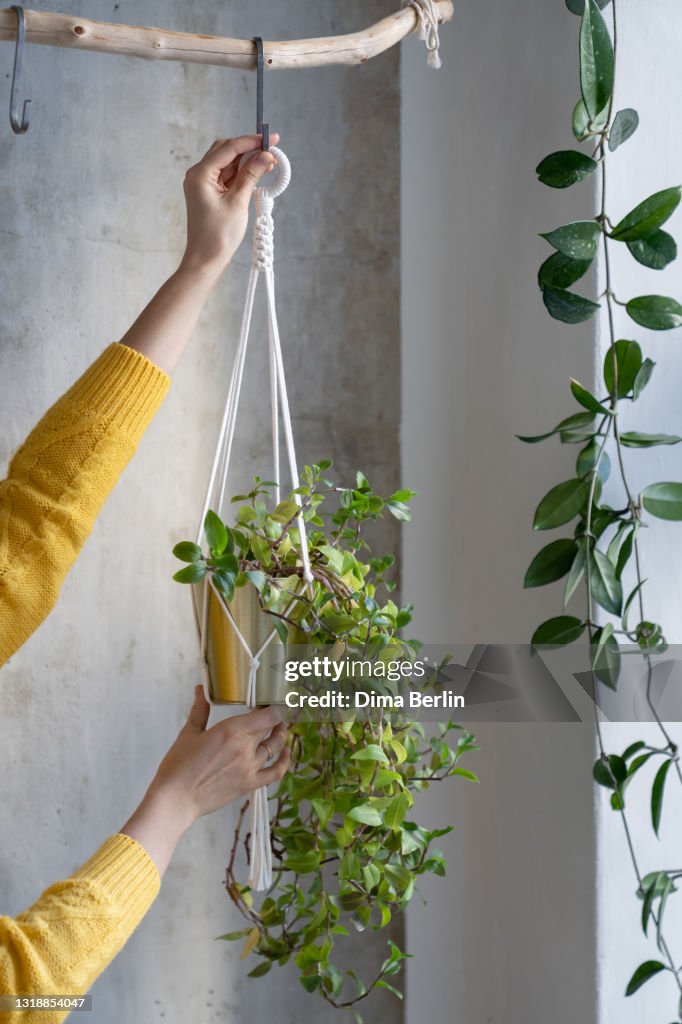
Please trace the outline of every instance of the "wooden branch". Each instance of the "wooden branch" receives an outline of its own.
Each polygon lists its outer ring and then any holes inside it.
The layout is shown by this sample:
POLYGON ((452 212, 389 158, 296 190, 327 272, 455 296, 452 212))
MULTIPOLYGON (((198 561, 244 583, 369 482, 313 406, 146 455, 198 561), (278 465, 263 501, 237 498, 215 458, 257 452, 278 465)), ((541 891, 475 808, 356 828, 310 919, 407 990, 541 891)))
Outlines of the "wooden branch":
MULTIPOLYGON (((161 29, 93 21, 64 14, 25 10, 27 43, 130 56, 150 60, 181 61, 254 70, 255 65, 254 45, 252 41, 169 31, 161 29)), ((417 26, 417 15, 413 8, 407 7, 356 33, 339 36, 264 43, 266 66, 272 70, 333 65, 353 65, 363 63, 392 47, 413 32, 417 26)), ((0 11, 0 40, 15 40, 17 21, 15 11, 3 7, 0 11)), ((442 23, 450 21, 454 12, 452 0, 436 0, 442 23)))

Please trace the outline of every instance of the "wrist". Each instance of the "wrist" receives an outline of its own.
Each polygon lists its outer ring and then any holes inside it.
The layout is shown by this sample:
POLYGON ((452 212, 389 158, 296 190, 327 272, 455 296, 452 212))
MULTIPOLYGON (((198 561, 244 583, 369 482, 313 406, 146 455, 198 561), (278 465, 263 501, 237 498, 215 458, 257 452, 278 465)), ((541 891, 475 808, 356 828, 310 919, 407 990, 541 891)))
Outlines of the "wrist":
POLYGON ((180 277, 185 278, 210 289, 215 286, 229 265, 229 259, 207 258, 194 253, 190 250, 186 250, 175 274, 180 277))

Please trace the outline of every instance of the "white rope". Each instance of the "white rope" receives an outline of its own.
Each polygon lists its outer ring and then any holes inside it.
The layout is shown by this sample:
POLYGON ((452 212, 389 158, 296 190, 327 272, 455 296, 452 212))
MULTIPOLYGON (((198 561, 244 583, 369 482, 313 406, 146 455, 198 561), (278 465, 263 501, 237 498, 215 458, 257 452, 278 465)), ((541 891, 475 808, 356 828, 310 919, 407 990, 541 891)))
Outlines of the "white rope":
MULTIPOLYGON (((275 198, 284 191, 290 180, 290 164, 283 152, 273 147, 271 151, 278 157, 279 177, 275 187, 255 189, 255 219, 253 233, 252 261, 238 345, 216 449, 197 534, 197 543, 201 543, 205 518, 209 508, 222 509, 225 497, 256 290, 259 277, 264 278, 267 298, 271 414, 275 487, 274 496, 278 504, 280 497, 279 417, 280 409, 292 490, 298 490, 299 479, 275 301, 274 259, 274 223, 272 215, 275 198)), ((251 708, 257 705, 258 671, 262 655, 277 634, 274 628, 256 652, 252 651, 240 630, 230 609, 216 589, 211 578, 207 576, 204 584, 202 615, 197 617, 200 645, 200 658, 206 696, 209 700, 207 652, 208 632, 208 610, 211 593, 218 600, 249 660, 246 705, 251 708)), ((255 890, 268 889, 272 883, 272 862, 267 787, 261 787, 250 794, 251 850, 249 884, 255 890)), ((300 494, 294 494, 294 500, 301 510, 296 518, 303 580, 307 588, 313 582, 300 494)))
POLYGON ((428 53, 427 60, 429 66, 435 69, 442 68, 442 63, 439 53, 439 17, 437 7, 434 0, 403 0, 403 7, 410 7, 414 9, 417 15, 419 24, 419 38, 425 41, 428 53))

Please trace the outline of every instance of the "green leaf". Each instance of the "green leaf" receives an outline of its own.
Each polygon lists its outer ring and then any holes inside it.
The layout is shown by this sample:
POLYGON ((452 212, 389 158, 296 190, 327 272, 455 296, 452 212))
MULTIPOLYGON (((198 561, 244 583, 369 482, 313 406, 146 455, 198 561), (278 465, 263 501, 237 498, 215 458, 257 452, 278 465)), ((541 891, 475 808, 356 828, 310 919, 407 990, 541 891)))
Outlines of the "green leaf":
POLYGON ((569 572, 578 549, 575 541, 571 539, 561 539, 553 542, 544 547, 533 559, 526 573, 524 581, 524 588, 528 589, 549 584, 563 577, 569 572))
POLYGON ((601 232, 600 225, 594 220, 573 222, 541 235, 551 245, 558 251, 573 259, 592 260, 596 253, 598 241, 601 232))
POLYGON ((626 308, 629 315, 635 322, 644 327, 653 330, 670 330, 682 326, 682 305, 672 298, 658 295, 648 295, 635 298, 628 302, 626 308))
POLYGON ((173 579, 179 583, 188 584, 194 584, 200 582, 205 578, 207 571, 206 561, 195 561, 181 569, 173 575, 173 579))
POLYGON ((614 151, 634 134, 639 124, 639 117, 637 111, 631 108, 625 108, 617 112, 613 121, 611 129, 609 133, 608 142, 610 151, 614 151))
MULTIPOLYGON (((583 101, 581 97, 578 101, 573 111, 572 120, 572 128, 574 135, 578 141, 582 142, 591 135, 598 134, 604 130, 608 121, 609 111, 608 106, 595 117, 591 120, 583 101)), ((581 14, 584 5, 581 3, 581 14)))
POLYGON ((401 825, 410 808, 412 802, 410 796, 407 792, 401 792, 392 798, 385 810, 384 815, 384 822, 387 827, 392 829, 397 828, 401 825))
POLYGON ((560 252, 555 252, 543 262, 538 273, 538 283, 541 289, 547 287, 563 290, 568 288, 585 274, 591 265, 592 260, 577 260, 569 257, 560 252))
POLYGON ((646 199, 625 216, 612 230, 610 237, 617 241, 631 242, 646 238, 658 230, 669 218, 676 209, 682 196, 682 188, 677 186, 657 192, 646 199))
POLYGON ((410 521, 412 517, 412 512, 409 507, 402 502, 398 501, 388 500, 386 503, 386 507, 390 513, 395 518, 400 521, 410 521))
POLYGON ((216 588, 225 602, 229 604, 233 600, 235 585, 235 576, 229 573, 221 572, 215 572, 213 575, 213 582, 216 588))
POLYGON ((593 767, 593 777, 598 784, 612 790, 621 785, 625 780, 627 776, 627 766, 623 758, 617 755, 607 755, 608 766, 601 757, 596 761, 593 767))
POLYGON ((316 871, 320 865, 321 855, 318 850, 309 850, 302 853, 292 853, 284 860, 284 868, 299 874, 304 874, 316 871))
POLYGON ((658 434, 647 434, 635 432, 627 432, 620 435, 620 440, 624 446, 634 448, 647 448, 662 445, 673 445, 682 442, 682 438, 676 435, 658 434))
POLYGON ((601 629, 596 631, 594 638, 597 642, 597 651, 594 658, 593 667, 596 676, 605 685, 615 690, 619 676, 621 664, 621 657, 618 643, 613 633, 613 627, 610 623, 601 629))
POLYGON ((382 818, 377 808, 368 803, 364 803, 355 806, 348 811, 346 817, 358 822, 372 826, 380 826, 382 823, 382 818))
POLYGON ((578 151, 567 150, 553 153, 542 160, 536 169, 539 180, 543 183, 554 188, 565 188, 585 179, 597 169, 598 165, 594 159, 578 151))
POLYGON ((620 340, 615 342, 615 352, 611 348, 606 352, 604 362, 604 381, 609 394, 613 393, 615 387, 614 374, 614 353, 615 355, 617 386, 617 397, 622 398, 629 394, 632 389, 637 375, 642 365, 642 354, 640 346, 636 341, 620 340))
POLYGON ((271 622, 280 640, 283 644, 287 644, 288 640, 288 630, 285 623, 282 619, 269 615, 271 622))
POLYGON ((543 301, 548 312, 553 318, 565 323, 574 324, 583 322, 590 318, 600 308, 599 304, 582 296, 563 289, 559 289, 545 286, 542 291, 543 301))
POLYGON ((534 649, 540 647, 551 648, 560 647, 571 643, 578 639, 583 633, 585 626, 582 621, 573 616, 562 615, 548 620, 542 624, 535 630, 531 642, 534 649))
POLYGON ((576 465, 576 472, 579 477, 583 477, 593 472, 598 459, 598 467, 597 472, 598 478, 603 484, 607 480, 610 474, 611 465, 609 456, 603 449, 600 456, 600 446, 593 439, 579 454, 576 465))
POLYGON ((648 356, 643 362, 641 367, 637 374, 633 384, 633 399, 637 400, 650 379, 654 368, 656 364, 648 356))
POLYGON ((351 760, 356 761, 370 761, 388 765, 390 763, 388 758, 380 746, 376 744, 368 744, 368 745, 354 752, 351 756, 351 760))
POLYGON ((300 507, 296 502, 289 500, 284 500, 278 504, 272 513, 272 519, 280 523, 286 523, 295 518, 300 513, 300 507))
POLYGON ((234 941, 243 938, 252 930, 248 927, 243 929, 226 933, 217 937, 217 941, 223 940, 228 941, 234 941))
POLYGON ((649 980, 662 971, 666 969, 664 965, 658 961, 650 960, 642 963, 635 971, 626 988, 625 995, 630 996, 649 980))
POLYGON ((217 514, 213 511, 209 510, 206 515, 204 522, 204 530, 207 541, 212 552, 218 555, 223 554, 227 548, 228 542, 228 535, 225 525, 217 514))
POLYGON ((576 400, 585 408, 592 412, 604 415, 611 415, 610 410, 606 407, 580 383, 572 378, 570 384, 571 391, 576 400))
POLYGON ((582 97, 589 115, 592 119, 609 104, 613 90, 614 74, 614 56, 611 38, 598 6, 593 0, 587 0, 583 8, 580 35, 580 81, 582 97))
POLYGON ((564 607, 568 604, 581 581, 585 572, 585 550, 584 541, 577 542, 578 546, 578 550, 575 558, 568 575, 564 592, 564 607))
POLYGON ((191 563, 202 559, 203 555, 201 548, 197 544, 189 542, 179 542, 173 549, 173 555, 180 560, 184 562, 191 563))
MULTIPOLYGON (((582 16, 585 4, 585 0, 566 0, 566 6, 571 12, 579 16, 582 16)), ((598 6, 603 9, 605 7, 612 1, 610 0, 597 0, 598 6)))
POLYGON ((594 599, 606 610, 618 616, 621 612, 623 599, 621 582, 617 579, 614 566, 603 552, 595 548, 593 552, 590 565, 591 569, 590 575, 591 591, 594 599))
POLYGON ((642 493, 642 504, 647 511, 658 518, 673 521, 682 521, 682 483, 672 482, 662 482, 649 485, 642 493))
POLYGON ((247 976, 252 978, 256 978, 264 976, 271 970, 272 962, 266 959, 250 971, 247 976))
POLYGON ((659 230, 645 238, 627 243, 627 247, 633 257, 641 264, 651 269, 662 270, 677 258, 677 246, 673 237, 663 230, 659 230))
POLYGON ((625 602, 622 614, 622 628, 626 631, 628 630, 627 619, 630 608, 637 595, 647 580, 642 579, 632 590, 625 602))
POLYGON ((652 825, 655 833, 658 837, 663 806, 663 800, 666 778, 674 759, 669 758, 659 768, 653 782, 651 796, 651 807, 652 825))
POLYGON ((563 420, 552 430, 541 435, 529 436, 516 435, 518 439, 525 443, 534 444, 546 439, 556 434, 588 427, 594 422, 594 414, 590 413, 577 413, 563 420))
POLYGON ((262 593, 264 587, 267 579, 266 574, 260 570, 253 570, 251 571, 246 571, 245 575, 259 593, 262 593))
POLYGON ((550 490, 537 507, 532 528, 538 530, 550 529, 565 524, 578 515, 586 501, 590 487, 588 481, 575 478, 561 483, 550 490))

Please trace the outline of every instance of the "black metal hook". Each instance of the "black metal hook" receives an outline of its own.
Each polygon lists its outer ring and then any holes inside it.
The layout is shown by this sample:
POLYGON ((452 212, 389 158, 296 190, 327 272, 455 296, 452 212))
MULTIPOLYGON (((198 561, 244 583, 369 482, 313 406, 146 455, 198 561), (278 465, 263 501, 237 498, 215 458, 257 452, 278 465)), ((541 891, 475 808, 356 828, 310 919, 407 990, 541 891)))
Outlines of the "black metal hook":
POLYGON ((17 31, 16 44, 11 91, 10 108, 10 123, 15 134, 23 134, 27 132, 30 122, 27 109, 31 99, 24 100, 23 109, 20 116, 19 84, 21 79, 24 45, 25 47, 25 20, 23 7, 18 5, 11 5, 17 16, 17 31))
POLYGON ((256 48, 257 92, 257 133, 262 134, 262 149, 267 152, 270 147, 270 127, 268 123, 264 123, 263 118, 264 90, 264 56, 263 41, 261 37, 255 37, 254 41, 256 48))

